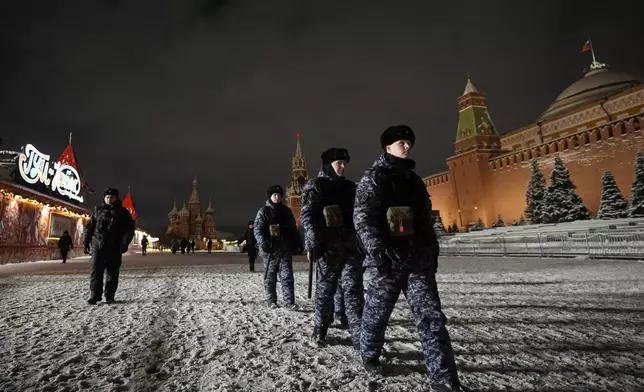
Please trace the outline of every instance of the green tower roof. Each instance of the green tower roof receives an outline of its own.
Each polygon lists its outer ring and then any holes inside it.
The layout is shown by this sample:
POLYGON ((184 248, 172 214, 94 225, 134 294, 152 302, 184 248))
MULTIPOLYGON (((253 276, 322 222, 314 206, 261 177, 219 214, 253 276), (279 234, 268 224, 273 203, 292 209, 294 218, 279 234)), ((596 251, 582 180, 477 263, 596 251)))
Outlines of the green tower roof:
POLYGON ((495 127, 488 112, 486 103, 485 94, 477 91, 468 76, 467 83, 463 94, 459 99, 459 104, 460 108, 458 120, 457 133, 456 142, 475 136, 485 136, 498 135, 495 127))

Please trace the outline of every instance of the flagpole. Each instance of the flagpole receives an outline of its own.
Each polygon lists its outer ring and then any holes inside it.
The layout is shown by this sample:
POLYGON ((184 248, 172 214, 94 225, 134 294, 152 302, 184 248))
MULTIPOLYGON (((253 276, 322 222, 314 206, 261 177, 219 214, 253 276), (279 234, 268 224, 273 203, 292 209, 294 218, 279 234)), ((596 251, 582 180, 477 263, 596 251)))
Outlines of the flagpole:
POLYGON ((596 63, 596 60, 594 51, 594 47, 593 47, 591 39, 589 39, 590 46, 592 58, 593 59, 593 63, 596 63))
POLYGON ((72 134, 70 131, 69 136, 69 143, 71 146, 72 140, 72 134))

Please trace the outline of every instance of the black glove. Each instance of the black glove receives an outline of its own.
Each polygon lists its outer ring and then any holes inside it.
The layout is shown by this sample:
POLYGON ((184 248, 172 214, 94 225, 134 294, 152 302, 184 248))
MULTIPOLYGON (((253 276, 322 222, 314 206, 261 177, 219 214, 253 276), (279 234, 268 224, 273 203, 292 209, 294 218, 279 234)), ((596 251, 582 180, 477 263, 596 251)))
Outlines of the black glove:
POLYGON ((387 275, 391 275, 391 260, 387 256, 385 250, 378 250, 373 253, 372 258, 377 269, 381 274, 387 275))
POLYGON ((264 252, 269 254, 272 253, 272 249, 271 245, 268 242, 264 242, 261 244, 261 248, 264 252))
POLYGON ((311 252, 314 259, 315 260, 326 257, 327 255, 327 250, 325 245, 321 243, 318 244, 312 248, 311 252))
POLYGON ((89 244, 85 244, 83 250, 84 254, 90 254, 90 246, 89 244))
POLYGON ((128 246, 123 246, 122 249, 122 254, 126 253, 128 249, 128 246))

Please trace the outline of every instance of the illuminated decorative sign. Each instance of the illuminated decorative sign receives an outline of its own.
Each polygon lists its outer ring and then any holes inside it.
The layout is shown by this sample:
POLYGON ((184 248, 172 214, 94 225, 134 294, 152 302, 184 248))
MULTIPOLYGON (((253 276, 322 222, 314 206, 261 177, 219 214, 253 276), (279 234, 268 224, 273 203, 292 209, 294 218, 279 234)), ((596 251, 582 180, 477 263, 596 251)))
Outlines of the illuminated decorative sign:
POLYGON ((81 186, 80 176, 75 168, 69 165, 59 162, 50 163, 50 155, 41 154, 32 144, 28 144, 24 147, 24 151, 19 155, 18 164, 19 171, 22 178, 28 184, 35 184, 40 183, 61 195, 83 203, 83 198, 80 194, 81 186))

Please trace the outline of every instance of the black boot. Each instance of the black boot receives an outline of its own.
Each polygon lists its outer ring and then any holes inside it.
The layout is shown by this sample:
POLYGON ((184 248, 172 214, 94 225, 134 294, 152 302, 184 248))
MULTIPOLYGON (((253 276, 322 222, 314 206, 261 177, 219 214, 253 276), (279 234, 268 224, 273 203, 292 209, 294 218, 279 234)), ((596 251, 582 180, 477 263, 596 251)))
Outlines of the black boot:
POLYGON ((334 319, 336 320, 340 323, 340 327, 343 329, 347 329, 349 326, 349 324, 347 316, 343 313, 335 313, 334 319))
POLYGON ((368 357, 362 356, 362 359, 365 370, 369 373, 380 374, 382 374, 382 366, 380 362, 378 357, 368 357))
POLYGON ((98 298, 98 300, 96 297, 92 296, 86 302, 90 305, 95 305, 102 299, 98 298))
POLYGON ((328 327, 326 326, 315 326, 314 329, 311 339, 316 343, 321 344, 325 342, 328 329, 328 327))

